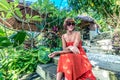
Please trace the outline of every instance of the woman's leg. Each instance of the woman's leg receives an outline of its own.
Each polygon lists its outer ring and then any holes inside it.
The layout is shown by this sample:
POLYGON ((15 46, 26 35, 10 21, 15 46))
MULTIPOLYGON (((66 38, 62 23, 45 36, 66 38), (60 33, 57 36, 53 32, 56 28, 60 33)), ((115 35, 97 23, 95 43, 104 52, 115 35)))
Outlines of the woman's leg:
POLYGON ((62 72, 58 72, 56 76, 56 80, 62 80, 63 76, 63 73, 62 72))

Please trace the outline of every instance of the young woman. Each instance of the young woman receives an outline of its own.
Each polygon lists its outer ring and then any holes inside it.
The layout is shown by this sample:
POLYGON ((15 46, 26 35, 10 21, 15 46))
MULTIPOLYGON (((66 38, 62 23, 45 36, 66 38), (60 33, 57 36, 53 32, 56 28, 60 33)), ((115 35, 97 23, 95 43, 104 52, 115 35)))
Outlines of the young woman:
POLYGON ((70 18, 66 18, 63 25, 66 30, 66 33, 62 35, 62 42, 63 50, 61 51, 56 51, 52 53, 49 55, 47 55, 51 58, 55 56, 56 55, 60 54, 60 57, 58 63, 57 71, 57 75, 56 80, 62 80, 63 75, 65 78, 65 80, 96 80, 96 79, 93 74, 92 71, 92 67, 89 61, 83 48, 82 47, 80 36, 80 32, 76 31, 74 31, 75 26, 75 22, 74 19, 70 18))

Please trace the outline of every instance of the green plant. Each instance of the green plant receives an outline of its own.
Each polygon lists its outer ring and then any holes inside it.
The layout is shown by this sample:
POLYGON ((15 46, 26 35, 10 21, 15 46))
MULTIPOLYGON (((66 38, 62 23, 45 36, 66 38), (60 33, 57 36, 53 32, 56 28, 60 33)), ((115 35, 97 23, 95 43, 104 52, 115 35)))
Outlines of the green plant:
POLYGON ((13 47, 15 47, 23 43, 25 39, 26 35, 26 32, 22 30, 20 31, 16 32, 18 33, 13 34, 9 37, 13 43, 13 47))
POLYGON ((43 45, 44 45, 52 49, 53 48, 60 47, 61 42, 60 44, 61 39, 60 38, 56 33, 52 32, 46 32, 42 41, 43 41, 43 45))
POLYGON ((37 64, 42 63, 46 64, 47 63, 51 60, 48 57, 49 52, 50 54, 50 49, 46 47, 40 47, 39 49, 23 50, 24 49, 17 50, 14 48, 10 47, 8 48, 0 49, 0 54, 3 54, 1 55, 0 56, 1 60, 0 62, 1 66, 0 68, 1 76, 0 78, 4 78, 6 80, 17 80, 20 76, 20 75, 24 74, 28 74, 34 72, 36 70, 37 64))
POLYGON ((114 51, 117 55, 120 55, 120 29, 115 29, 115 31, 113 35, 112 42, 113 47, 114 51))
POLYGON ((48 48, 44 46, 39 46, 38 51, 38 59, 40 62, 45 64, 49 62, 50 61, 50 57, 49 59, 48 54, 50 54, 51 53, 50 48, 48 48))

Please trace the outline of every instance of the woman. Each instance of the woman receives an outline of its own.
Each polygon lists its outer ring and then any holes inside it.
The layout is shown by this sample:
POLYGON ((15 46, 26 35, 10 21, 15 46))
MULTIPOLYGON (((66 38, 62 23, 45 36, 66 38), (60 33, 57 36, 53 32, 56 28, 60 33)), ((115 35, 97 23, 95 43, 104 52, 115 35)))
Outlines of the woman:
POLYGON ((62 42, 63 50, 61 51, 56 51, 52 53, 49 55, 47 55, 51 58, 55 56, 56 55, 60 54, 60 57, 58 63, 57 71, 57 75, 56 80, 62 80, 63 75, 65 78, 65 80, 96 80, 96 79, 93 74, 92 71, 92 67, 89 61, 83 48, 82 47, 80 37, 80 32, 74 31, 75 26, 75 22, 74 19, 70 18, 66 18, 63 25, 66 30, 66 33, 62 35, 62 42))

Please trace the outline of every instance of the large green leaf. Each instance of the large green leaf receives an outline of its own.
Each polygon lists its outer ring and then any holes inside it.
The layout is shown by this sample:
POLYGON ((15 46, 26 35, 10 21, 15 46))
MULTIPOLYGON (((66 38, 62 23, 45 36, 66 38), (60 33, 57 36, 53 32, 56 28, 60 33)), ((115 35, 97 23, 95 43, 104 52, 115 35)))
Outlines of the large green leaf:
POLYGON ((5 80, 3 77, 3 73, 1 71, 0 73, 0 80, 5 80))
POLYGON ((20 18, 24 17, 23 16, 19 8, 16 8, 15 10, 15 14, 20 18))
POLYGON ((38 23, 35 24, 38 29, 43 30, 44 28, 45 27, 41 24, 36 24, 38 23))
POLYGON ((40 46, 38 53, 38 59, 40 62, 45 64, 49 62, 50 61, 50 57, 49 59, 48 55, 50 53, 50 49, 44 46, 40 46))
POLYGON ((0 30, 0 36, 5 36, 5 32, 1 29, 0 30))
POLYGON ((42 0, 38 0, 38 4, 41 5, 42 5, 42 0))
POLYGON ((8 0, 0 0, 0 11, 8 11, 10 7, 8 2, 6 1, 8 0))
POLYGON ((7 47, 11 45, 12 44, 8 38, 6 37, 4 37, 0 36, 0 48, 7 47))
POLYGON ((17 33, 10 36, 10 38, 13 42, 14 45, 13 46, 15 47, 23 43, 25 39, 26 35, 26 32, 22 30, 23 31, 18 31, 17 33))
POLYGON ((31 20, 36 21, 40 21, 43 20, 39 17, 41 16, 36 15, 32 17, 31 20))

